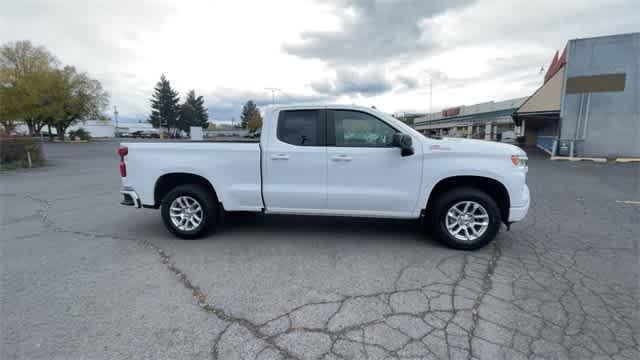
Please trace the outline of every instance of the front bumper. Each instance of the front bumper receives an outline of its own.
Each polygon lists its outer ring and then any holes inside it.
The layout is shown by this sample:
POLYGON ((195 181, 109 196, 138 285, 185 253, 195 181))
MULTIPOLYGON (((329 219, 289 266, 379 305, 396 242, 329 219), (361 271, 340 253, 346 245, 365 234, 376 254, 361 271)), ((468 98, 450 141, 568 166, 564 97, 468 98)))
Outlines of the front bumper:
POLYGON ((515 222, 520 221, 525 218, 528 212, 530 205, 530 191, 527 185, 525 184, 523 191, 522 199, 524 200, 524 204, 520 206, 510 208, 508 222, 515 222))
POLYGON ((141 202, 139 197, 136 192, 131 188, 125 187, 120 190, 120 192, 123 196, 123 200, 119 203, 122 205, 129 206, 134 206, 138 208, 141 208, 141 202))

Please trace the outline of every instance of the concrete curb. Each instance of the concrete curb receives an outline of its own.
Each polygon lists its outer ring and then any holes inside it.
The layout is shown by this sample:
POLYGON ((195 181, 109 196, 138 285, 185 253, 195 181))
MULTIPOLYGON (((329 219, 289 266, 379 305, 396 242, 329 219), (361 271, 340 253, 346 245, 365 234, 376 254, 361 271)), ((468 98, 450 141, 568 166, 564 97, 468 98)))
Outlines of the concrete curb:
POLYGON ((74 144, 82 144, 90 142, 87 140, 53 140, 50 142, 57 143, 74 144))
POLYGON ((631 163, 640 162, 640 158, 618 158, 614 161, 617 163, 631 163))
POLYGON ((589 161, 601 163, 606 163, 608 159, 604 158, 597 158, 577 157, 571 157, 557 156, 553 156, 549 159, 553 160, 557 160, 576 161, 589 161))

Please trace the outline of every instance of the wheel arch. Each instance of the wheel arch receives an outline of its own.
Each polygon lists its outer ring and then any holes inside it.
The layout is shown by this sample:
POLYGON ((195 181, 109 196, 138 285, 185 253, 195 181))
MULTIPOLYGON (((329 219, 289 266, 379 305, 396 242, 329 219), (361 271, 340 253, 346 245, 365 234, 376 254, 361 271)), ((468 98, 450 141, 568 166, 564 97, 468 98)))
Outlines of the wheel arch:
POLYGON ((213 185, 209 180, 202 176, 197 174, 185 172, 173 172, 164 174, 157 179, 154 186, 154 207, 157 208, 160 206, 162 200, 166 195, 170 191, 177 186, 181 185, 190 184, 200 185, 212 194, 216 202, 220 201, 216 191, 213 185))
POLYGON ((464 187, 471 187, 485 192, 495 200, 500 210, 501 219, 504 223, 508 223, 510 207, 510 200, 509 193, 506 186, 501 182, 495 179, 489 177, 472 175, 463 175, 459 176, 452 176, 439 180, 430 192, 426 205, 425 212, 434 204, 436 198, 445 193, 455 188, 464 187))

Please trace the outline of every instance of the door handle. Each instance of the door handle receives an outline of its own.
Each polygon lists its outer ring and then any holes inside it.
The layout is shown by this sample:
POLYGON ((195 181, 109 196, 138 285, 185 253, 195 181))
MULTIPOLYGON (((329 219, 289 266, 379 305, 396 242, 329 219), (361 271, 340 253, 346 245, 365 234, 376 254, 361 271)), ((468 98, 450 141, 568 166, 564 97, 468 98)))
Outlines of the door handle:
POLYGON ((336 155, 332 157, 331 156, 331 160, 336 161, 350 161, 353 159, 347 155, 341 154, 343 155, 336 155))
POLYGON ((273 160, 287 160, 289 159, 289 155, 285 154, 274 154, 276 155, 272 155, 271 158, 273 160))

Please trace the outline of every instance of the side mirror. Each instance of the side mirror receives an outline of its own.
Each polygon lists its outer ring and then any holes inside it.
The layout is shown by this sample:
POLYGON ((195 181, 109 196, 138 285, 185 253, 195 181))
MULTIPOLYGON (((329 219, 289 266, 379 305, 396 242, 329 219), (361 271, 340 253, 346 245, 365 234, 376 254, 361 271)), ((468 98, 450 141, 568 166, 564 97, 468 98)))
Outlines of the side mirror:
POLYGON ((400 133, 396 133, 393 137, 393 146, 401 148, 401 154, 403 157, 413 155, 414 151, 412 144, 412 138, 408 135, 400 133))

